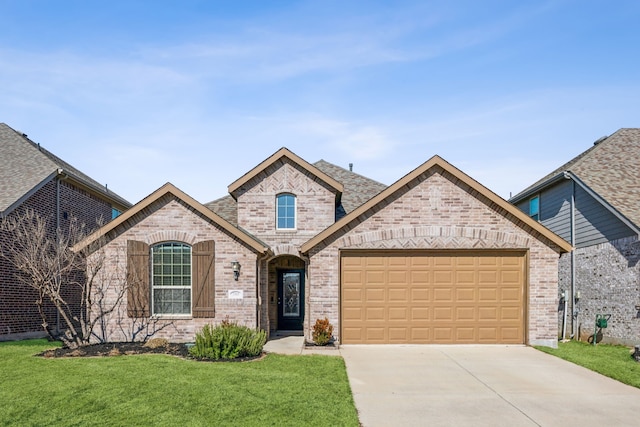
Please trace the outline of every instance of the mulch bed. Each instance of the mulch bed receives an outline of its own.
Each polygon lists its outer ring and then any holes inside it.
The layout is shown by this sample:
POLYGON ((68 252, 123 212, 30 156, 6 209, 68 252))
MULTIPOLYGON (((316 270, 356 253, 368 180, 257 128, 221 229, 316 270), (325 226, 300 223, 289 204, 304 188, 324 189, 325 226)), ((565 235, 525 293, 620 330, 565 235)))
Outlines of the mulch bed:
POLYGON ((256 357, 246 357, 233 359, 219 360, 200 359, 192 356, 188 353, 188 348, 185 344, 175 343, 169 343, 159 346, 150 346, 140 342, 122 342, 118 343, 113 343, 95 344, 74 349, 66 348, 59 348, 47 350, 37 355, 46 358, 77 357, 107 357, 131 355, 146 354, 165 354, 192 360, 218 362, 240 362, 254 360, 262 358, 264 354, 256 357))
POLYGON ((125 342, 123 343, 113 343, 95 344, 74 349, 66 348, 58 348, 45 351, 39 355, 46 358, 69 357, 95 357, 116 356, 142 354, 167 354, 186 358, 190 356, 186 345, 171 343, 161 346, 147 346, 143 343, 135 342, 125 342))

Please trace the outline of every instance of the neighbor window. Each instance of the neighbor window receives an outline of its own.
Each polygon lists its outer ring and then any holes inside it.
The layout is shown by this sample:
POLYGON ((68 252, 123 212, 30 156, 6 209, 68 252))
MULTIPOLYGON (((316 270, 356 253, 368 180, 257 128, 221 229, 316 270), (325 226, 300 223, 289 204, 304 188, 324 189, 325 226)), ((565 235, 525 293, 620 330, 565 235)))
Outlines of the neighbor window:
POLYGON ((152 297, 154 314, 191 314, 191 247, 185 244, 174 242, 157 244, 151 248, 152 264, 152 297))
POLYGON ((539 196, 538 196, 531 198, 529 202, 529 216, 534 219, 534 220, 539 221, 539 212, 540 208, 539 203, 539 196))
POLYGON ((295 229, 296 225, 296 197, 291 194, 282 194, 277 196, 276 209, 276 223, 277 229, 295 229))
POLYGON ((112 207, 112 218, 110 219, 114 219, 118 217, 121 213, 118 209, 112 207))

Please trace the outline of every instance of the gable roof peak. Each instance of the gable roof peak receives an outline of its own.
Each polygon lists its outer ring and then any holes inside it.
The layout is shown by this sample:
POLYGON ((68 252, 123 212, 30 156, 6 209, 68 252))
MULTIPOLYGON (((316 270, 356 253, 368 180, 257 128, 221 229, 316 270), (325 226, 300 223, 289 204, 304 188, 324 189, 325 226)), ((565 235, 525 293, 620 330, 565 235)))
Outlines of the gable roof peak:
POLYGON ((567 252, 571 250, 571 246, 564 240, 505 200, 439 156, 435 155, 428 160, 385 189, 365 203, 342 218, 302 245, 301 252, 306 253, 345 227, 360 216, 383 202, 407 185, 413 185, 419 177, 427 173, 434 168, 439 168, 448 173, 505 211, 537 232, 558 247, 560 251, 567 252))
POLYGON ((324 182, 339 193, 343 192, 344 188, 342 184, 316 167, 300 157, 285 147, 282 147, 277 151, 241 177, 229 185, 228 191, 235 199, 237 191, 245 184, 267 168, 284 157, 315 176, 320 180, 324 182))

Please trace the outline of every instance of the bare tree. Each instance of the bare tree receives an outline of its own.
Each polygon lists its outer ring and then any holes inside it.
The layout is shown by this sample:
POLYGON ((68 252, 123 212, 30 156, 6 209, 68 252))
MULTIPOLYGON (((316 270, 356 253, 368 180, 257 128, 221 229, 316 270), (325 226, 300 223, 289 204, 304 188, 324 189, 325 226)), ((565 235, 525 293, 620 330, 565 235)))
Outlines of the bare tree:
MULTIPOLYGON (((42 320, 42 326, 50 337, 54 339, 45 308, 47 300, 52 303, 65 326, 66 332, 62 338, 64 343, 72 348, 82 345, 86 340, 79 316, 77 305, 64 296, 73 295, 73 291, 82 289, 66 289, 80 285, 84 276, 81 257, 70 250, 70 246, 85 236, 85 227, 73 219, 69 221, 69 227, 55 229, 49 226, 48 220, 31 209, 27 209, 22 213, 18 213, 2 220, 1 228, 12 236, 2 248, 1 255, 9 260, 17 270, 14 280, 36 290, 38 297, 35 302, 42 320)), ((83 296, 79 297, 81 306, 83 296)))
POLYGON ((109 268, 105 268, 107 257, 105 250, 105 237, 101 236, 76 251, 70 248, 87 236, 86 227, 74 218, 70 219, 68 227, 52 232, 48 220, 31 209, 1 220, 0 231, 10 233, 9 243, 1 248, 0 255, 8 259, 17 270, 16 281, 37 291, 37 297, 35 303, 42 320, 42 326, 51 339, 60 338, 67 347, 74 348, 89 344, 93 341, 106 342, 110 339, 108 325, 113 316, 124 338, 129 341, 145 341, 164 328, 171 326, 172 322, 165 323, 149 316, 127 319, 127 310, 123 308, 125 295, 131 295, 132 280, 120 266, 117 253, 109 268), (56 337, 52 330, 45 305, 48 301, 53 304, 64 325, 64 333, 56 337))

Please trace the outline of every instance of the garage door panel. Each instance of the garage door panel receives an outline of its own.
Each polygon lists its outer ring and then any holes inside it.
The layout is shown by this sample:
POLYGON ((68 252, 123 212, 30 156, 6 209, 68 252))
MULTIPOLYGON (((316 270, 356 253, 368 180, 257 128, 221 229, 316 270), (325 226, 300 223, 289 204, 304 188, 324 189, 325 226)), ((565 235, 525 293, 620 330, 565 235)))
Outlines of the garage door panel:
POLYGON ((384 284, 386 280, 385 274, 384 271, 380 270, 367 270, 365 273, 365 282, 369 284, 384 284))
POLYGON ((469 302, 474 302, 476 299, 476 289, 469 287, 462 287, 455 290, 456 297, 456 301, 460 303, 469 302))
POLYGON ((355 288, 346 288, 348 289, 343 289, 343 293, 344 297, 345 300, 350 302, 351 303, 357 302, 359 303, 363 302, 363 289, 361 288, 353 289, 355 288))
POLYGON ((472 321, 476 320, 476 311, 475 307, 456 307, 455 312, 455 318, 458 322, 467 321, 472 321))
POLYGON ((497 307, 479 307, 478 310, 478 320, 481 321, 487 321, 496 322, 499 320, 497 307))
POLYGON ((433 320, 436 322, 440 321, 444 321, 449 322, 453 320, 453 311, 452 307, 434 307, 433 310, 433 320))
POLYGON ((476 329, 473 327, 459 327, 455 329, 456 335, 456 342, 465 343, 470 343, 475 341, 475 335, 476 329))
POLYGON ((388 301, 394 303, 409 303, 410 299, 409 298, 410 290, 405 288, 401 288, 395 289, 394 288, 388 289, 388 301))
POLYGON ((419 253, 407 251, 391 251, 383 254, 351 253, 343 254, 341 267, 342 343, 524 343, 524 294, 525 258, 523 253, 507 253, 493 252, 419 253))
POLYGON ((419 321, 425 321, 430 319, 430 308, 426 307, 411 307, 410 314, 411 312, 411 320, 412 322, 419 321))
POLYGON ((430 295, 429 289, 420 287, 421 288, 415 288, 415 287, 410 290, 410 294, 411 300, 415 303, 425 303, 431 300, 430 295))
POLYGON ((365 311, 365 320, 368 321, 374 321, 385 320, 386 318, 385 313, 385 309, 381 307, 367 307, 365 311))
POLYGON ((479 302, 490 302, 497 303, 498 301, 498 290, 494 288, 489 288, 485 289, 479 288, 478 291, 479 298, 478 299, 479 302))
POLYGON ((438 303, 445 302, 449 303, 453 301, 453 289, 449 288, 435 288, 433 291, 434 299, 434 303, 438 303))
POLYGON ((366 303, 383 303, 385 300, 385 289, 383 288, 369 288, 365 290, 366 299, 365 300, 366 303))
POLYGON ((407 307, 390 307, 388 310, 388 319, 391 321, 396 321, 400 320, 401 321, 406 322, 410 320, 408 313, 409 313, 409 308, 407 307))

